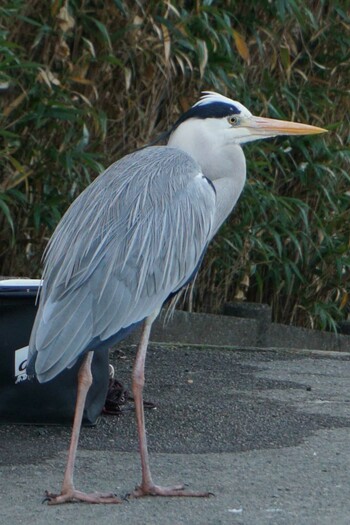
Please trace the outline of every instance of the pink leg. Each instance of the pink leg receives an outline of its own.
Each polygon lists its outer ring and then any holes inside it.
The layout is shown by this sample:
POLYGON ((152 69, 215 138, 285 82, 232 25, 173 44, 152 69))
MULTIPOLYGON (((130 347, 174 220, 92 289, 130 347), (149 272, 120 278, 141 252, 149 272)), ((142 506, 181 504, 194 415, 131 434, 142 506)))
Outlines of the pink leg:
POLYGON ((80 432, 81 425, 86 398, 89 389, 92 383, 91 364, 93 356, 93 352, 91 351, 86 354, 78 373, 78 388, 74 419, 70 445, 65 473, 62 488, 61 494, 54 494, 46 491, 46 499, 49 505, 54 505, 69 502, 76 502, 78 501, 90 503, 119 503, 123 502, 112 493, 94 493, 88 494, 78 491, 74 488, 73 477, 76 455, 80 432))
POLYGON ((139 497, 148 495, 155 496, 172 496, 207 497, 212 494, 208 492, 197 492, 185 490, 183 485, 179 485, 168 487, 164 487, 154 484, 150 470, 144 417, 143 400, 144 374, 146 353, 152 324, 158 313, 157 312, 145 320, 140 342, 138 349, 133 371, 133 378, 132 387, 134 398, 138 432, 139 440, 139 446, 141 459, 142 477, 141 483, 130 496, 135 497, 139 497))

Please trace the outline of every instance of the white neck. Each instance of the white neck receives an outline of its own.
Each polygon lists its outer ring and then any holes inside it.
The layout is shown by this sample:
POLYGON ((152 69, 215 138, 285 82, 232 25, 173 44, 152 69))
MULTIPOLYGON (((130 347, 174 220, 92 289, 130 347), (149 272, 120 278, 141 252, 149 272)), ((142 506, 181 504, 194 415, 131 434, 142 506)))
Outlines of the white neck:
POLYGON ((213 182, 217 195, 217 210, 213 235, 232 210, 242 192, 246 178, 246 167, 245 158, 241 147, 233 142, 230 130, 223 121, 222 126, 216 119, 190 119, 182 124, 171 134, 168 145, 182 150, 192 156, 200 166, 204 175, 213 182))

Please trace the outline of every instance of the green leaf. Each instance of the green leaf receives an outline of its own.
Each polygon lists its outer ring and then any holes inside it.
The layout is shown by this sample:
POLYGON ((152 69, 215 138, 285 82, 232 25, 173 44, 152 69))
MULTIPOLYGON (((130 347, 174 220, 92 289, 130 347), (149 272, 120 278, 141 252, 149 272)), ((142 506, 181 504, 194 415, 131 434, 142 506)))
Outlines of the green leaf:
POLYGON ((5 217, 10 227, 13 234, 14 234, 14 224, 10 210, 7 204, 3 199, 2 195, 0 195, 0 209, 3 214, 5 217))

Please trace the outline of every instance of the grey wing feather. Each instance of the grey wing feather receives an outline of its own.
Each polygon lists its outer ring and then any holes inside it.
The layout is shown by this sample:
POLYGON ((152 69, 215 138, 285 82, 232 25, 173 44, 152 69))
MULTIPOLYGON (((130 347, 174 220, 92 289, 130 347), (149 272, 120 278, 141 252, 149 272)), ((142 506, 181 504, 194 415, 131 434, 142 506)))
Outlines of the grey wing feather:
POLYGON ((29 357, 37 352, 36 371, 39 380, 47 381, 65 368, 72 365, 93 339, 105 340, 132 324, 140 321, 160 308, 169 295, 185 284, 193 272, 211 236, 216 201, 215 192, 203 176, 197 163, 188 155, 176 149, 162 146, 147 148, 125 157, 110 167, 91 184, 71 206, 56 229, 47 249, 43 277, 44 281, 37 318, 34 324, 29 347, 29 357))

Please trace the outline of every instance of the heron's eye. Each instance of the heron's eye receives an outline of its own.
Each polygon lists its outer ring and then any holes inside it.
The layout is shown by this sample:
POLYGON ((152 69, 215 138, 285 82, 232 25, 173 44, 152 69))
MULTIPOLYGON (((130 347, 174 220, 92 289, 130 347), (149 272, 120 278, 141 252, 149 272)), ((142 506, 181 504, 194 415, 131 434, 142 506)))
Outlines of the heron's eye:
POLYGON ((228 117, 228 121, 230 125, 234 125, 233 126, 238 124, 239 120, 237 116, 233 115, 232 115, 228 117))

